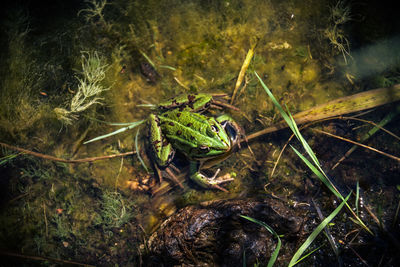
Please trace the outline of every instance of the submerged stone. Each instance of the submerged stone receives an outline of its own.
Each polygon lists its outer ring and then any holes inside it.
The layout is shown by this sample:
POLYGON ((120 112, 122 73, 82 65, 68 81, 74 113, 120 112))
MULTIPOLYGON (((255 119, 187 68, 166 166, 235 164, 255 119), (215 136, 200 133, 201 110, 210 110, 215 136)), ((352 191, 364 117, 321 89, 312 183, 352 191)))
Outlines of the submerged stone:
POLYGON ((284 234, 284 239, 289 239, 299 233, 302 225, 302 219, 296 215, 292 209, 288 208, 286 203, 275 199, 266 199, 261 201, 251 200, 224 200, 202 205, 185 207, 165 221, 157 231, 153 233, 148 242, 149 253, 150 257, 148 262, 152 266, 189 265, 214 266, 243 266, 243 259, 248 267, 256 263, 267 263, 272 252, 276 245, 276 239, 264 228, 239 216, 245 215, 264 222, 273 228, 279 235, 284 234))

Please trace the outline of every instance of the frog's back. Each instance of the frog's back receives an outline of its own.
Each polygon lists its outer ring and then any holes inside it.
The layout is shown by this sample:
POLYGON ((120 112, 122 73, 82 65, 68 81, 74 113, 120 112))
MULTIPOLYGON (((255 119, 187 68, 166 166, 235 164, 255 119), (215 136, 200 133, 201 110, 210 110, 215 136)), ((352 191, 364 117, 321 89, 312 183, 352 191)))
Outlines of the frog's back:
POLYGON ((210 104, 212 100, 212 95, 206 94, 199 94, 195 93, 197 94, 183 94, 166 101, 162 102, 157 106, 161 110, 170 110, 179 108, 182 112, 183 109, 188 109, 193 112, 195 112, 203 110, 209 107, 210 104))
POLYGON ((162 114, 159 116, 160 120, 160 125, 164 134, 174 147, 188 155, 199 157, 207 157, 214 154, 217 155, 224 152, 229 149, 229 140, 224 129, 221 126, 213 117, 208 117, 201 114, 190 112, 189 111, 176 109, 162 114))

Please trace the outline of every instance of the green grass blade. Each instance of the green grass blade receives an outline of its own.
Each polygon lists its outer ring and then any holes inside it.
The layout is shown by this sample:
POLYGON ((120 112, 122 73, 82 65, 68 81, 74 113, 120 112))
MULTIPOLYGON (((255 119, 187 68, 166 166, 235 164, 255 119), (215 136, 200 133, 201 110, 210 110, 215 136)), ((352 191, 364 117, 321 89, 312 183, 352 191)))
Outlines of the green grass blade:
POLYGON ((0 158, 0 166, 7 163, 8 162, 17 157, 20 153, 17 153, 15 154, 6 155, 6 156, 0 158))
POLYGON ((331 182, 327 179, 326 178, 323 173, 322 173, 306 158, 297 150, 293 147, 291 145, 291 147, 298 156, 298 158, 299 156, 313 172, 329 189, 335 196, 343 200, 344 199, 342 195, 332 186, 331 182))
POLYGON ((310 147, 306 141, 302 136, 290 112, 286 112, 279 103, 273 95, 272 93, 259 76, 255 71, 255 74, 259 80, 262 86, 267 93, 268 95, 271 99, 273 103, 277 108, 286 122, 297 138, 302 144, 306 151, 310 156, 316 165, 320 166, 320 164, 317 158, 310 147))
POLYGON ((140 50, 139 51, 148 62, 154 69, 157 69, 153 61, 149 58, 147 54, 140 50))
POLYGON ((293 125, 293 129, 295 129, 295 134, 297 138, 302 144, 305 150, 310 157, 313 161, 316 166, 318 166, 318 167, 322 173, 326 176, 322 169, 319 167, 321 166, 315 154, 311 148, 308 143, 303 137, 300 132, 294 119, 290 112, 288 111, 292 125, 293 125))
MULTIPOLYGON (((342 200, 344 200, 344 198, 340 193, 335 187, 323 170, 315 154, 310 147, 307 142, 302 136, 291 114, 284 111, 282 107, 262 80, 255 71, 255 74, 259 80, 262 86, 269 96, 274 104, 278 109, 284 119, 299 141, 302 143, 303 147, 314 163, 315 165, 311 164, 308 160, 306 162, 305 159, 307 159, 303 156, 296 150, 295 151, 303 160, 313 171, 317 176, 336 196, 342 200), (318 172, 314 171, 318 169, 318 172)), ((361 226, 367 231, 371 234, 373 234, 372 232, 362 221, 354 212, 346 202, 346 205, 350 211, 356 218, 361 226)))
MULTIPOLYGON (((278 109, 281 114, 286 122, 289 122, 290 121, 290 119, 288 115, 283 109, 282 107, 276 99, 272 93, 269 89, 264 83, 257 73, 255 72, 256 77, 258 78, 262 86, 267 93, 268 95, 271 99, 274 104, 278 109)), ((293 126, 289 123, 288 123, 289 127, 293 126)))
POLYGON ((299 263, 300 262, 312 254, 316 251, 320 249, 320 248, 324 246, 325 245, 322 245, 314 249, 299 259, 297 260, 295 264, 299 263))
POLYGON ((351 192, 334 211, 320 223, 317 227, 300 247, 296 252, 292 258, 288 266, 290 267, 293 266, 298 263, 299 260, 301 256, 305 251, 312 243, 322 230, 326 227, 328 223, 330 223, 333 219, 340 211, 347 202, 351 194, 351 192))
POLYGON ((124 132, 124 131, 132 129, 140 125, 145 122, 145 120, 141 120, 141 121, 134 122, 129 124, 129 126, 121 128, 117 130, 107 134, 100 136, 97 137, 83 143, 83 144, 87 144, 96 141, 106 138, 107 138, 114 135, 124 132))
POLYGON ((108 121, 99 120, 99 119, 88 116, 85 115, 85 117, 92 121, 93 121, 106 124, 114 126, 129 126, 136 123, 142 122, 144 120, 135 122, 120 123, 106 122, 108 121))
MULTIPOLYGON (((398 105, 395 110, 386 115, 380 122, 366 133, 360 140, 360 142, 363 142, 367 140, 372 136, 379 130, 380 130, 380 127, 383 127, 388 123, 400 113, 400 105, 398 105)), ((359 147, 355 145, 353 145, 356 147, 359 147)))
POLYGON ((136 154, 140 162, 146 171, 148 174, 149 172, 149 171, 141 156, 140 155, 140 150, 138 142, 138 138, 140 130, 139 128, 138 130, 135 137, 135 144, 136 154))
POLYGON ((165 65, 160 65, 159 68, 163 68, 168 69, 174 71, 176 71, 176 68, 171 66, 165 65))
POLYGON ((263 222, 255 219, 254 218, 243 215, 240 215, 240 217, 244 218, 259 225, 264 227, 266 229, 275 237, 276 237, 278 242, 276 247, 271 256, 267 266, 270 267, 272 267, 274 264, 278 256, 281 246, 281 240, 279 236, 270 226, 263 222))

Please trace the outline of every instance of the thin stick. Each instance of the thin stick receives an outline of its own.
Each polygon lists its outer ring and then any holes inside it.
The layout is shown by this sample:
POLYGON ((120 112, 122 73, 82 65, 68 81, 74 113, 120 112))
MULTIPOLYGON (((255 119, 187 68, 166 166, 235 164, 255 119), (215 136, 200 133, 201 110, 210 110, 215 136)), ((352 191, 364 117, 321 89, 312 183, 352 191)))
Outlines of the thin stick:
MULTIPOLYGON (((272 178, 275 172, 277 166, 284 151, 291 140, 296 135, 292 134, 285 144, 278 156, 278 157, 271 172, 271 178, 272 178)), ((301 130, 301 129, 302 128, 298 129, 301 130)))
POLYGON ((112 155, 103 156, 87 158, 79 159, 68 159, 58 158, 53 156, 40 153, 21 148, 0 142, 0 146, 2 146, 12 150, 14 150, 37 157, 45 159, 59 162, 70 163, 82 163, 91 162, 99 160, 109 159, 118 157, 122 157, 135 154, 137 152, 133 151, 112 155))
POLYGON ((171 181, 172 180, 177 184, 178 184, 179 187, 183 189, 184 188, 182 184, 176 177, 169 168, 166 168, 165 170, 170 177, 171 181))
POLYGON ((347 247, 362 261, 362 263, 366 265, 366 266, 370 266, 356 251, 350 246, 347 247))
POLYGON ((50 261, 65 264, 70 264, 79 266, 94 267, 94 265, 90 265, 88 264, 82 263, 66 260, 59 259, 47 257, 37 256, 33 256, 16 253, 12 252, 4 251, 0 251, 0 254, 8 256, 22 258, 32 260, 46 261, 50 261))
POLYGON ((48 237, 48 225, 46 213, 46 207, 44 201, 43 204, 43 209, 44 217, 45 225, 45 229, 46 237, 48 237))
POLYGON ((348 119, 351 120, 355 120, 370 124, 378 128, 383 131, 392 136, 400 141, 400 137, 395 134, 392 132, 377 124, 371 121, 366 120, 354 117, 349 117, 343 116, 340 118, 344 120, 348 119))
MULTIPOLYGON (((337 245, 334 240, 332 235, 328 227, 325 227, 324 230, 326 234, 328 240, 335 254, 339 264, 339 266, 341 266, 343 265, 342 260, 340 256, 339 250, 337 245)), ((312 197, 311 199, 312 203, 313 203, 319 217, 322 222, 325 218, 322 213, 318 205, 312 197)))
POLYGON ((231 109, 236 111, 240 111, 240 109, 230 104, 219 101, 214 100, 213 103, 219 106, 220 106, 231 109))
POLYGON ((315 131, 319 133, 321 133, 337 139, 341 140, 357 145, 368 149, 383 155, 398 161, 400 162, 400 158, 387 153, 381 151, 372 147, 365 145, 349 139, 332 134, 321 130, 316 129, 312 129, 315 131))
MULTIPOLYGON (((314 124, 326 121, 339 119, 340 120, 352 120, 364 122, 372 125, 387 133, 395 138, 400 140, 400 137, 388 130, 383 127, 378 125, 374 122, 358 118, 354 116, 346 116, 338 115, 340 116, 336 116, 325 118, 320 119, 313 121, 311 121, 298 129, 300 130, 306 128, 314 124)), ((248 136, 247 137, 248 140, 254 139, 266 133, 263 132, 267 130, 269 134, 270 133, 289 127, 288 126, 280 128, 278 126, 282 123, 278 123, 276 124, 258 132, 252 134, 248 136)), ((241 140, 241 142, 245 142, 245 140, 241 140)), ((357 114, 358 117, 361 114, 357 114)))
MULTIPOLYGON (((363 122, 369 123, 375 126, 367 132, 359 141, 362 143, 364 143, 378 131, 378 129, 379 129, 387 133, 397 139, 400 140, 400 138, 396 135, 389 131, 383 128, 386 124, 392 120, 395 116, 400 113, 400 106, 397 106, 397 108, 395 111, 391 112, 384 117, 378 124, 373 123, 373 122, 361 119, 355 118, 353 119, 363 122)), ((345 160, 357 149, 357 145, 353 145, 337 162, 330 170, 334 170, 340 164, 345 160)))

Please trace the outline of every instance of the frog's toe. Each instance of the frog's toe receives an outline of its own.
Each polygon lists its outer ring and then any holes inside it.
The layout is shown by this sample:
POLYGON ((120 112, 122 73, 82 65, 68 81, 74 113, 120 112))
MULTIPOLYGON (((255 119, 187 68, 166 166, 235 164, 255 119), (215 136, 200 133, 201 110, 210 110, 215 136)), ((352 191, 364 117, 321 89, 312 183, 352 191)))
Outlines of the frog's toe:
POLYGON ((232 174, 227 173, 227 174, 214 178, 213 181, 214 184, 221 184, 229 182, 234 181, 234 178, 230 175, 232 174))

